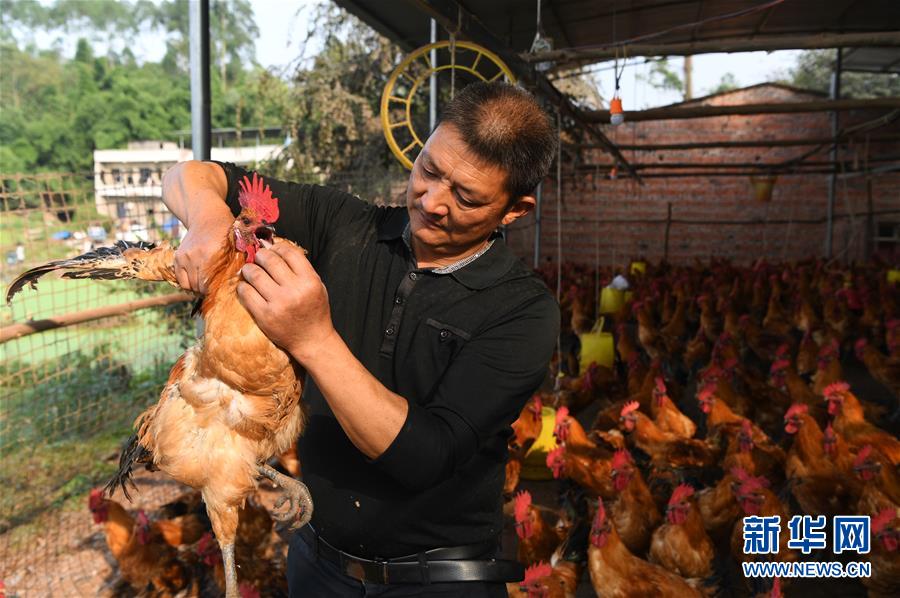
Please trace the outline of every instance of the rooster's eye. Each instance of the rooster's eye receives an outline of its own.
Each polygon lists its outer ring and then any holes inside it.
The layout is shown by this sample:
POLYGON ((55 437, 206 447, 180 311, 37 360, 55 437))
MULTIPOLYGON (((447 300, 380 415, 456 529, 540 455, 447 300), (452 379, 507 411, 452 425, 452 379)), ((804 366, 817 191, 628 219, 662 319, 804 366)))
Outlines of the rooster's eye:
POLYGON ((245 226, 249 226, 251 224, 251 220, 247 217, 243 217, 241 220, 242 222, 245 226))

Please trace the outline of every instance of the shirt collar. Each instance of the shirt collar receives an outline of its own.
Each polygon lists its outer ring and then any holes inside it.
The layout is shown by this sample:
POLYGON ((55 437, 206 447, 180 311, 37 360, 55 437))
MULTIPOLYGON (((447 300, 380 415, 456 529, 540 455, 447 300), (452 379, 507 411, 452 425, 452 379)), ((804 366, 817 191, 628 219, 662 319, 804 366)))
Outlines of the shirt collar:
MULTIPOLYGON (((495 282, 509 271, 517 259, 505 244, 495 242, 501 235, 495 231, 491 236, 492 245, 481 255, 458 269, 453 269, 450 265, 448 274, 466 287, 476 290, 486 288, 495 282)), ((379 241, 385 241, 402 239, 404 231, 409 224, 409 218, 407 210, 403 208, 388 210, 386 217, 377 224, 377 237, 379 241)))

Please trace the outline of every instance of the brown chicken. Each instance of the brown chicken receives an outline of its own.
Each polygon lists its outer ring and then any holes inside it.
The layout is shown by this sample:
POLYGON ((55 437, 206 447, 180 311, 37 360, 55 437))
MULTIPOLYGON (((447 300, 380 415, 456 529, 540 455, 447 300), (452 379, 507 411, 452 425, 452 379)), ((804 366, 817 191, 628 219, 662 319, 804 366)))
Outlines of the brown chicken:
POLYGON ((512 425, 514 437, 510 444, 512 448, 527 451, 538 438, 542 430, 542 410, 543 406, 539 396, 535 396, 525 406, 517 419, 512 425))
POLYGON ((855 355, 865 365, 872 377, 877 380, 892 392, 895 397, 900 396, 900 360, 892 361, 864 338, 860 338, 854 345, 855 355))
POLYGON ((829 457, 825 451, 825 436, 814 419, 809 415, 807 405, 795 404, 784 415, 785 431, 794 437, 793 444, 788 452, 785 464, 785 472, 790 483, 791 490, 801 508, 806 514, 817 516, 822 514, 832 516, 847 513, 855 504, 858 494, 852 484, 847 483, 846 477, 829 457))
POLYGON ((750 476, 741 468, 733 468, 713 486, 702 490, 696 494, 697 507, 706 532, 718 543, 732 532, 735 522, 742 513, 734 492, 741 482, 750 476))
POLYGON ((547 454, 547 465, 555 479, 568 478, 584 489, 592 496, 601 496, 611 500, 615 495, 611 474, 611 459, 598 458, 585 451, 579 451, 563 446, 559 446, 547 454))
POLYGON ((632 553, 640 555, 646 554, 649 549, 652 532, 663 520, 641 473, 636 467, 629 453, 625 450, 620 450, 613 455, 611 474, 618 497, 610 508, 610 515, 621 540, 632 553))
MULTIPOLYGON (((278 218, 278 204, 269 187, 255 175, 240 182, 239 202, 242 208, 207 271, 208 291, 199 310, 205 322, 204 336, 175 363, 158 403, 141 414, 135 422, 136 433, 121 456, 119 471, 107 487, 110 492, 119 485, 126 491, 133 467, 141 463, 163 471, 179 481, 201 491, 217 539, 222 548, 227 580, 227 598, 239 596, 233 550, 240 506, 256 488, 258 478, 263 475, 281 486, 289 503, 281 518, 293 520, 296 528, 310 519, 313 505, 306 486, 266 465, 269 459, 287 449, 297 438, 305 424, 300 402, 303 372, 296 362, 264 335, 238 299, 236 290, 242 265, 253 261, 260 247, 291 242, 274 237, 273 226, 278 218)), ((145 243, 131 244, 120 241, 115 247, 104 248, 75 258, 49 263, 21 274, 9 287, 7 301, 25 285, 54 270, 61 270, 67 278, 128 278, 175 283, 174 250, 166 245, 157 247, 145 243)))
POLYGON ((863 583, 868 589, 870 598, 886 598, 900 595, 900 556, 897 551, 900 547, 900 516, 896 507, 884 509, 872 517, 871 524, 871 551, 868 556, 871 564, 871 577, 861 579, 863 583))
POLYGON ((638 411, 639 403, 631 402, 623 407, 620 416, 620 425, 624 432, 630 435, 632 443, 650 456, 654 466, 661 468, 699 468, 711 466, 715 461, 714 451, 705 442, 695 439, 684 439, 662 431, 645 415, 638 411))
POLYGON ((702 518, 694 497, 694 490, 690 485, 682 484, 674 489, 667 508, 666 522, 653 533, 649 556, 650 561, 658 564, 670 571, 683 577, 704 579, 712 576, 715 551, 712 541, 705 530, 702 518))
POLYGON ((163 536, 158 525, 152 523, 143 511, 139 511, 136 517, 132 517, 118 502, 104 498, 102 491, 97 489, 90 491, 89 506, 95 523, 103 523, 107 546, 118 564, 121 577, 137 590, 144 590, 149 584, 159 595, 172 595, 188 587, 191 581, 190 569, 178 557, 178 552, 163 536))
POLYGON ((696 425, 678 409, 667 394, 665 382, 662 377, 656 377, 653 396, 652 410, 654 414, 654 422, 661 431, 672 434, 677 437, 687 439, 693 437, 696 431, 696 425))
POLYGON ((896 468, 885 462, 881 454, 873 450, 872 444, 861 447, 854 460, 852 467, 855 476, 868 486, 872 486, 876 488, 889 500, 900 508, 900 474, 896 468))
MULTIPOLYGON (((735 495, 745 517, 750 516, 770 517, 779 515, 782 525, 790 519, 786 508, 768 487, 768 481, 761 477, 746 477, 735 491, 735 495)), ((732 556, 740 562, 759 560, 778 561, 793 561, 797 559, 797 554, 787 546, 790 536, 784 532, 779 535, 778 551, 776 554, 758 555, 744 554, 744 521, 740 518, 735 524, 732 534, 731 543, 732 556)))
POLYGON ((526 491, 521 491, 516 495, 514 507, 515 528, 519 541, 517 553, 518 560, 527 565, 535 564, 541 561, 549 561, 551 556, 562 540, 559 532, 554 525, 545 519, 541 511, 533 504, 530 492, 526 491))
POLYGON ((643 596, 656 596, 676 598, 697 597, 702 595, 682 578, 657 565, 652 564, 633 555, 622 542, 611 520, 607 515, 602 499, 600 498, 590 534, 590 545, 588 551, 588 565, 592 585, 599 598, 635 598, 643 596))
POLYGON ((565 560, 560 560, 555 567, 544 562, 527 567, 523 581, 518 583, 507 583, 507 590, 509 598, 574 598, 579 577, 577 573, 577 567, 575 563, 565 560))
POLYGON ((828 402, 828 413, 834 418, 833 423, 834 429, 841 435, 852 448, 858 449, 865 445, 870 445, 887 459, 893 467, 897 467, 900 462, 900 440, 870 423, 866 420, 863 408, 858 399, 850 392, 849 385, 845 382, 835 382, 824 389, 825 398, 828 402))

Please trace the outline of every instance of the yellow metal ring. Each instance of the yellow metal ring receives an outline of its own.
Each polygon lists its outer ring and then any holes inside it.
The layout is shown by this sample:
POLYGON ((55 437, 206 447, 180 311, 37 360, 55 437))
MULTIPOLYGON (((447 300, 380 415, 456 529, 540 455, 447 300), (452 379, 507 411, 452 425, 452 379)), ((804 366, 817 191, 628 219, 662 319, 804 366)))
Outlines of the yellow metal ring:
POLYGON ((468 50, 477 53, 471 64, 460 64, 454 60, 452 64, 446 64, 435 67, 431 63, 429 56, 431 50, 450 49, 451 41, 445 40, 421 47, 409 54, 398 66, 390 76, 381 98, 380 115, 383 131, 387 142, 393 154, 407 169, 411 169, 416 153, 411 160, 407 154, 417 147, 421 149, 423 142, 413 127, 411 112, 413 98, 419 86, 434 73, 455 69, 472 75, 483 81, 493 81, 502 76, 511 83, 515 83, 515 78, 509 68, 497 55, 477 44, 465 41, 455 41, 454 45, 456 49, 468 50), (402 149, 394 136, 394 130, 405 125, 412 137, 412 141, 402 149), (405 120, 394 122, 390 120, 390 104, 405 104, 405 120), (393 94, 402 75, 413 82, 404 98, 393 94), (410 66, 420 58, 424 59, 427 69, 415 77, 407 72, 410 66), (478 70, 481 64, 493 64, 499 71, 490 78, 478 70), (482 57, 487 58, 486 62, 482 63, 482 57))

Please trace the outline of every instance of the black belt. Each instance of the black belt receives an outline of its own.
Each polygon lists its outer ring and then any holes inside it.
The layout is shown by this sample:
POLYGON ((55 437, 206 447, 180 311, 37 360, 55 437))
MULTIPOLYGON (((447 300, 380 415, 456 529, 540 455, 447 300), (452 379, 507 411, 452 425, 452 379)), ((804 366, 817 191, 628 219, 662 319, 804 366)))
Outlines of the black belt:
POLYGON ((433 549, 420 553, 391 559, 379 560, 364 559, 344 552, 330 545, 313 530, 310 525, 306 525, 298 532, 314 549, 318 556, 336 565, 347 575, 361 581, 383 584, 421 584, 472 581, 499 582, 511 582, 523 580, 525 567, 518 562, 484 558, 496 549, 496 541, 472 545, 433 549))

